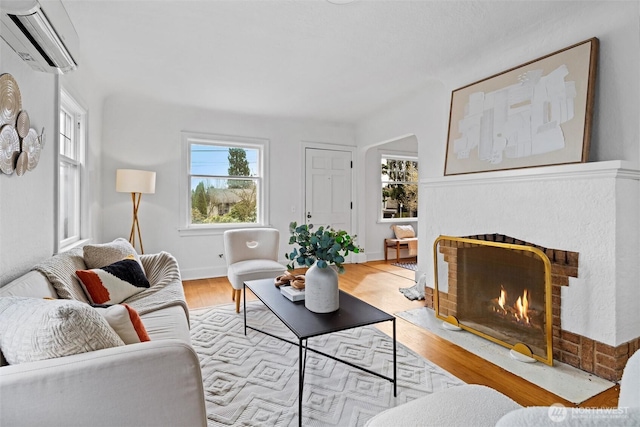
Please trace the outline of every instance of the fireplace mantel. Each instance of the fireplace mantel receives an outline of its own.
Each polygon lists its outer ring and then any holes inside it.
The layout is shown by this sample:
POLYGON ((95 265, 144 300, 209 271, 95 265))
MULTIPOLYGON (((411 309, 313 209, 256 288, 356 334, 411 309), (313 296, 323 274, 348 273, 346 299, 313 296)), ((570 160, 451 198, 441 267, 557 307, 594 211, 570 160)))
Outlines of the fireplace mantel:
POLYGON ((538 181, 545 180, 598 178, 615 177, 626 178, 640 180, 640 169, 633 169, 631 162, 615 160, 615 161, 592 162, 528 168, 447 176, 443 177, 423 179, 421 183, 432 186, 483 185, 495 182, 538 181))
POLYGON ((421 225, 419 232, 420 253, 417 277, 424 274, 428 286, 433 287, 432 244, 439 235, 462 236, 497 233, 513 236, 547 247, 564 249, 580 253, 581 270, 579 278, 572 278, 570 285, 562 289, 563 306, 562 323, 563 329, 615 347, 638 338, 640 329, 640 313, 636 303, 640 298, 637 280, 640 275, 640 235, 638 219, 640 215, 640 171, 627 161, 605 161, 469 174, 426 179, 420 181, 421 225))

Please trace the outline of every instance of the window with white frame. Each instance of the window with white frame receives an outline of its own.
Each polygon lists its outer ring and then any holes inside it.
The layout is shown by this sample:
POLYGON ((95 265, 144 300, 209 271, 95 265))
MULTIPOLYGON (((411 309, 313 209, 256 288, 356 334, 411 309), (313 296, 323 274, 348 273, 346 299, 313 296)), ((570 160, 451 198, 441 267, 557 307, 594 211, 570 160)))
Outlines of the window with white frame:
POLYGON ((186 189, 183 199, 186 205, 186 227, 197 228, 223 226, 229 224, 236 226, 243 224, 250 225, 265 225, 264 168, 264 153, 267 141, 263 140, 237 137, 183 133, 183 149, 185 153, 186 189))
POLYGON ((58 205, 57 228, 57 240, 58 250, 64 250, 64 248, 72 245, 81 239, 81 229, 82 207, 83 203, 81 195, 82 181, 82 173, 84 161, 84 133, 86 117, 86 111, 62 88, 60 94, 59 118, 58 163, 58 205))
POLYGON ((382 154, 381 157, 381 216, 382 220, 405 220, 418 217, 418 165, 417 158, 382 154))

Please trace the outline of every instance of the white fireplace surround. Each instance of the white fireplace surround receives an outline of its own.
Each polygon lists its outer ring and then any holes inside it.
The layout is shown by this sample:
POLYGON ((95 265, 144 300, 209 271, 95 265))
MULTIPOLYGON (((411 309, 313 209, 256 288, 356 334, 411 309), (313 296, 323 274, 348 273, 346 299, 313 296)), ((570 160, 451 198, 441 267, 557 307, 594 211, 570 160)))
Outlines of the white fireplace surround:
POLYGON ((430 255, 420 257, 416 277, 426 273, 427 285, 433 287, 433 243, 439 235, 462 236, 499 233, 549 248, 579 252, 579 278, 570 278, 570 285, 562 289, 561 329, 613 346, 617 346, 638 337, 640 329, 640 285, 640 171, 624 161, 595 162, 451 176, 422 180, 420 184, 421 212, 420 253, 430 255))

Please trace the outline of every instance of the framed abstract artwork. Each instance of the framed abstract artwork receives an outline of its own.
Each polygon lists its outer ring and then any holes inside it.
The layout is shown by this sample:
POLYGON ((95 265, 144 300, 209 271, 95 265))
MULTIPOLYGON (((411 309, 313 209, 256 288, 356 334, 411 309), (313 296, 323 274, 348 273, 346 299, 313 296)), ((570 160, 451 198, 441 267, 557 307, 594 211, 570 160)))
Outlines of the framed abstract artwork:
POLYGON ((598 50, 598 38, 593 38, 452 91, 445 168, 445 175, 451 175, 541 166, 586 162, 588 158, 593 109, 598 50))

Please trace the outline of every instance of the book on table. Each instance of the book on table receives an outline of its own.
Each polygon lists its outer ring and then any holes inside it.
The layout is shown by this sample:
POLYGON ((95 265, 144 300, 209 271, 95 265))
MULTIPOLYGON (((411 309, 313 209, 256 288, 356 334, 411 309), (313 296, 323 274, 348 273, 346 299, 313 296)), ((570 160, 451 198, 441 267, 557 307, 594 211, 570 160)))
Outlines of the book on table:
POLYGON ((305 298, 305 294, 304 289, 297 289, 290 286, 282 286, 281 285, 280 290, 283 296, 284 296, 291 301, 297 301, 304 300, 305 298))

